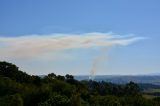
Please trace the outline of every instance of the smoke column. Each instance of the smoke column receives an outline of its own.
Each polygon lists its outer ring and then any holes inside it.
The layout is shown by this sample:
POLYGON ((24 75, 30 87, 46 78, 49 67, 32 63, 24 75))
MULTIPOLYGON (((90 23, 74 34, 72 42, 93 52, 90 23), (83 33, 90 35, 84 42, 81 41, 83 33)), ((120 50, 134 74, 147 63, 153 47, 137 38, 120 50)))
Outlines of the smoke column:
POLYGON ((96 73, 97 69, 98 71, 98 67, 103 61, 104 63, 107 59, 107 54, 108 48, 106 47, 104 48, 102 48, 99 55, 94 59, 90 72, 89 80, 94 80, 96 73))

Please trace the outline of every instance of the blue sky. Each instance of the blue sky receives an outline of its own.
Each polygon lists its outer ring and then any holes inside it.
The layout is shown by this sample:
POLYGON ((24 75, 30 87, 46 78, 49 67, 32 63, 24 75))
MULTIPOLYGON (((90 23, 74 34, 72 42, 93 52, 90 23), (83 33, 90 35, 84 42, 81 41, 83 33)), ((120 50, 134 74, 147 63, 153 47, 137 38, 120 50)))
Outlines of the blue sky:
MULTIPOLYGON (((160 14, 159 9, 160 1, 158 0, 108 0, 67 0, 69 1, 56 0, 0 0, 0 46, 0 59, 12 62, 18 65, 20 69, 25 71, 31 74, 47 74, 51 72, 54 72, 58 74, 68 74, 66 73, 77 75, 81 74, 83 75, 90 74, 94 61, 99 55, 103 54, 105 59, 103 61, 99 61, 96 70, 96 74, 136 74, 159 73, 160 65, 160 50, 159 46, 160 32, 159 27, 160 29, 160 14), (108 50, 105 51, 105 53, 100 53, 103 51, 101 47, 96 47, 84 48, 85 45, 81 45, 83 48, 68 48, 62 51, 58 51, 53 48, 48 48, 53 50, 47 54, 40 55, 41 50, 37 52, 39 49, 36 48, 36 51, 31 52, 28 46, 19 47, 20 44, 24 43, 25 39, 31 39, 35 42, 35 39, 49 39, 52 37, 63 34, 63 35, 71 37, 75 36, 90 36, 96 32, 96 37, 100 36, 98 34, 115 37, 115 36, 120 35, 121 37, 125 36, 125 41, 131 35, 135 35, 130 39, 137 38, 146 38, 124 46, 120 44, 119 46, 109 47, 107 45, 108 50), (10 40, 16 39, 15 41, 19 40, 23 41, 18 43, 14 42, 10 43, 17 46, 7 46, 6 42, 11 41, 6 38, 12 39, 10 40), (19 52, 17 55, 19 56, 10 55, 14 54, 12 49, 17 49, 18 47, 20 51, 26 51, 24 52, 19 52), (31 55, 32 52, 37 55, 31 55), (5 38, 5 45, 3 42, 5 38), (7 52, 11 52, 7 54, 7 52)), ((35 45, 39 45, 40 41, 36 41, 37 43, 32 43, 35 45)), ((82 37, 80 41, 87 40, 83 37, 82 37)), ((94 42, 98 43, 95 39, 94 42)), ((75 39, 78 43, 77 38, 75 39)))

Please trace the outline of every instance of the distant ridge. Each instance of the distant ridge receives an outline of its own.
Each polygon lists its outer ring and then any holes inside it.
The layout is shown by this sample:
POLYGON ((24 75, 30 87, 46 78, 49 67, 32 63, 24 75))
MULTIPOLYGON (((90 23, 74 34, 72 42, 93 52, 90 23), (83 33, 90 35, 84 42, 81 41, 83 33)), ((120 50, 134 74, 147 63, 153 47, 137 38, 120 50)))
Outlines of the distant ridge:
MULTIPOLYGON (((95 79, 93 80, 98 81, 105 81, 119 84, 123 84, 127 83, 131 81, 138 83, 147 83, 156 85, 160 85, 160 75, 156 74, 157 75, 151 74, 147 75, 99 75, 95 76, 95 79)), ((89 76, 85 75, 84 76, 82 75, 80 76, 75 76, 75 79, 80 80, 89 80, 89 76)))

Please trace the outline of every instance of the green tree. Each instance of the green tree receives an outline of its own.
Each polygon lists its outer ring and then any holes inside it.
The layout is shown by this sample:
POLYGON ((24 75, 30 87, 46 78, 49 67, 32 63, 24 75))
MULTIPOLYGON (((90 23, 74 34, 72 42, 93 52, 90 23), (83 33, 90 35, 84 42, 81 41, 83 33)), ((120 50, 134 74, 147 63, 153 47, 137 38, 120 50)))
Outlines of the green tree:
POLYGON ((14 94, 16 95, 9 95, 8 97, 8 95, 1 98, 0 99, 0 106, 23 106, 23 100, 19 94, 14 94))
POLYGON ((65 77, 60 75, 59 75, 55 77, 57 78, 56 79, 64 81, 65 79, 65 77))
POLYGON ((139 94, 140 90, 139 86, 133 82, 129 82, 131 83, 126 84, 125 88, 124 88, 126 95, 135 95, 139 94))
POLYGON ((57 78, 56 77, 56 74, 52 73, 50 73, 49 75, 48 73, 48 78, 53 79, 57 78))
POLYGON ((74 94, 76 95, 72 95, 72 97, 70 99, 70 106, 82 106, 82 100, 79 94, 74 94))
POLYGON ((44 102, 39 104, 39 106, 69 106, 69 99, 65 96, 64 96, 57 94, 54 93, 48 100, 44 102))

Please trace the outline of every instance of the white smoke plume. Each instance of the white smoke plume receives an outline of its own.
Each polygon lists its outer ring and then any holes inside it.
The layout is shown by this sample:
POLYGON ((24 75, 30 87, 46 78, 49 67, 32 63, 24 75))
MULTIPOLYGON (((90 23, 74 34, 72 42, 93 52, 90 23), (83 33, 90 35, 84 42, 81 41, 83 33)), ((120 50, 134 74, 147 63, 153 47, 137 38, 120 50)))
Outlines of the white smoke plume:
POLYGON ((90 73, 89 79, 92 80, 94 80, 96 73, 96 72, 98 69, 98 65, 99 65, 106 60, 107 60, 107 52, 110 47, 104 47, 106 48, 101 48, 100 53, 100 54, 96 56, 94 60, 91 68, 90 73))

